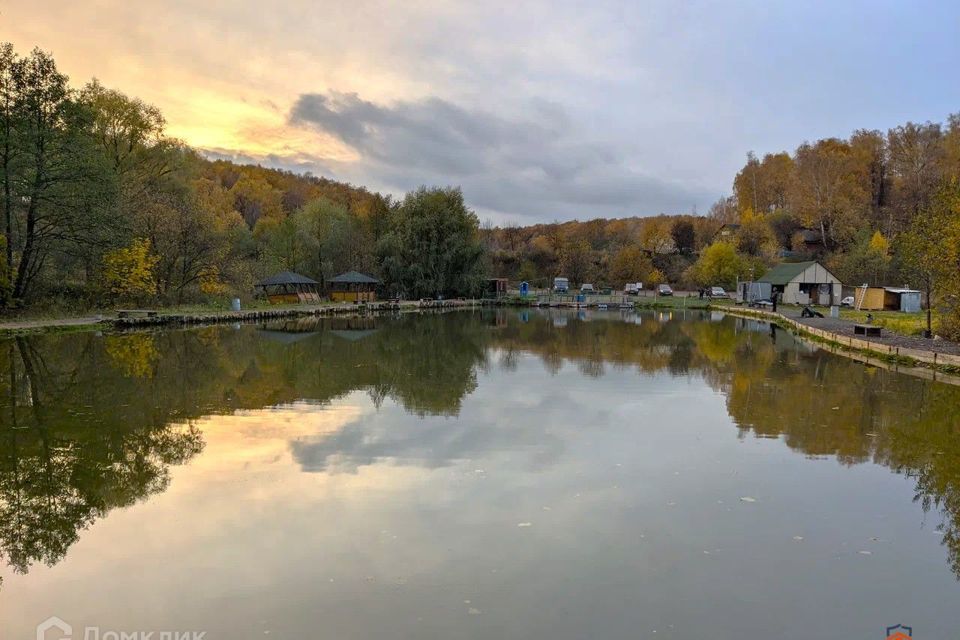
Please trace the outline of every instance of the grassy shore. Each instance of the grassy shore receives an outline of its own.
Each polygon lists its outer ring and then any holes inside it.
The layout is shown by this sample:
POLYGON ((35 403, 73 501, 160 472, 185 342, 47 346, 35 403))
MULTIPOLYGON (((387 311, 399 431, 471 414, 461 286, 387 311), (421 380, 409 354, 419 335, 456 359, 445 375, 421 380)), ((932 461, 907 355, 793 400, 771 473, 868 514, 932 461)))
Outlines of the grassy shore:
MULTIPOLYGON (((904 335, 922 335, 926 329, 927 325, 925 312, 913 313, 907 313, 896 311, 859 311, 852 309, 843 308, 840 312, 841 319, 862 323, 866 322, 868 313, 872 316, 872 323, 883 327, 892 332, 904 335)), ((933 319, 935 327, 937 323, 936 312, 933 319)))

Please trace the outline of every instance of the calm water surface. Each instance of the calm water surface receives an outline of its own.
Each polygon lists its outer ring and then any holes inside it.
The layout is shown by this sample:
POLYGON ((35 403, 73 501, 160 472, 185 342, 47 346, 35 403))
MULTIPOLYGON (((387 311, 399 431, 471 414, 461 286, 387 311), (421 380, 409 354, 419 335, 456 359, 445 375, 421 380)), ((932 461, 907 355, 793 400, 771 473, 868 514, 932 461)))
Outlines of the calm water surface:
POLYGON ((531 638, 819 639, 884 637, 887 625, 910 624, 916 638, 958 638, 960 622, 960 388, 866 366, 813 348, 765 325, 711 314, 555 313, 510 311, 346 320, 101 336, 89 333, 0 341, 0 626, 3 639, 33 639, 35 624, 55 614, 80 630, 205 631, 209 640, 241 638, 531 638))

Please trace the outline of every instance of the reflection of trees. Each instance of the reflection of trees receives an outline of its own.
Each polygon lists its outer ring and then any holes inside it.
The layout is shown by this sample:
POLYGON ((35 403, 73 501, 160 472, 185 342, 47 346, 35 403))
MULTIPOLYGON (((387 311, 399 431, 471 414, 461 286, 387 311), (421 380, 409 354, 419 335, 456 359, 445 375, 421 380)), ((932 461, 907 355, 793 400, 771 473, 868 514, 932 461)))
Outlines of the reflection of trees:
MULTIPOLYGON (((85 382, 77 385, 76 362, 68 362, 43 348, 40 340, 30 341, 21 338, 8 343, 0 356, 0 382, 5 392, 0 400, 2 415, 0 434, 0 549, 16 571, 25 572, 36 561, 53 564, 60 560, 84 528, 113 508, 124 506, 164 489, 169 481, 168 466, 184 462, 203 447, 199 433, 191 427, 152 427, 109 420, 109 408, 93 409, 85 382)), ((89 341, 79 340, 88 344, 79 348, 79 356, 89 354, 89 341)))
POLYGON ((842 464, 854 464, 872 460, 916 480, 916 498, 926 510, 937 507, 944 515, 944 539, 952 569, 960 576, 960 388, 950 386, 863 365, 848 359, 802 348, 786 334, 776 344, 745 333, 730 359, 720 358, 705 370, 705 378, 726 392, 728 412, 742 429, 764 437, 783 437, 788 446, 811 456, 835 456, 842 464))
POLYGON ((325 403, 360 389, 379 403, 389 398, 415 414, 457 415, 465 396, 476 388, 478 371, 492 366, 487 353, 497 353, 501 366, 516 367, 522 354, 534 354, 552 374, 569 361, 586 375, 601 376, 609 368, 699 376, 726 395, 728 411, 743 433, 783 438, 788 446, 811 456, 834 456, 844 465, 873 460, 915 479, 918 502, 945 513, 945 540, 955 572, 960 570, 960 389, 867 367, 808 348, 781 331, 776 338, 756 323, 732 319, 710 323, 708 314, 688 313, 688 322, 677 315, 649 314, 625 322, 613 315, 598 314, 588 321, 531 312, 525 322, 509 321, 515 314, 500 312, 460 313, 358 320, 322 319, 258 329, 213 328, 98 338, 92 334, 22 338, 0 344, 0 551, 19 572, 35 562, 58 562, 83 529, 115 507, 131 504, 167 487, 170 466, 186 462, 202 448, 201 434, 188 423, 199 416, 277 405, 304 399, 325 403))
POLYGON ((308 399, 325 402, 357 389, 367 389, 376 401, 391 396, 412 412, 456 415, 463 397, 476 387, 476 366, 485 364, 485 328, 478 318, 464 314, 453 321, 441 316, 405 317, 370 326, 328 320, 296 329, 304 332, 304 339, 293 342, 276 341, 266 332, 212 328, 190 331, 127 334, 99 338, 92 334, 22 338, 0 345, 0 533, 0 552, 16 571, 26 572, 34 562, 58 563, 83 530, 112 509, 128 505, 167 488, 170 466, 184 463, 203 448, 202 435, 189 421, 204 415, 250 409, 308 399))
POLYGON ((873 461, 916 480, 916 499, 927 509, 938 508, 944 515, 944 540, 953 570, 960 578, 960 389, 872 367, 805 346, 781 330, 772 341, 770 331, 757 323, 728 317, 720 322, 705 322, 709 315, 691 316, 698 322, 685 322, 676 318, 659 321, 650 313, 639 327, 613 319, 594 318, 590 323, 571 319, 560 328, 547 319, 510 326, 496 334, 495 345, 537 353, 555 371, 565 359, 594 375, 602 374, 604 363, 634 367, 643 372, 696 373, 726 395, 728 411, 741 430, 763 437, 782 437, 789 447, 812 456, 833 456, 844 465, 873 461))

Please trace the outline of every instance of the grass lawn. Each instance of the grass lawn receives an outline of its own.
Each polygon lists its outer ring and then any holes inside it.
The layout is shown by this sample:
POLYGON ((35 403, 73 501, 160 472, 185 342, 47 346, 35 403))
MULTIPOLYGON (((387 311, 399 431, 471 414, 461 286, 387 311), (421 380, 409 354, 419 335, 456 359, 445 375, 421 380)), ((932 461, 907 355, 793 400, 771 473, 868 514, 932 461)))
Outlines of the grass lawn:
MULTIPOLYGON (((868 313, 872 315, 873 323, 894 332, 904 335, 921 335, 926 329, 926 312, 914 313, 907 313, 896 311, 859 311, 852 309, 842 308, 840 312, 840 318, 860 323, 865 323, 868 313)), ((935 328, 937 323, 937 314, 934 313, 933 321, 935 328)))

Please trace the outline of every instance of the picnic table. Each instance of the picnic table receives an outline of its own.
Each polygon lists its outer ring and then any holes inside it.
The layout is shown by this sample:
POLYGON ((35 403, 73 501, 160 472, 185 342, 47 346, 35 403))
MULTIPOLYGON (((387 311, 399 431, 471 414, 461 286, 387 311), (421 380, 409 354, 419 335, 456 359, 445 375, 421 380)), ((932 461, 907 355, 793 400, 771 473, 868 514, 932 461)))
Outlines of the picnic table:
POLYGON ((118 318, 125 318, 137 316, 152 318, 158 316, 158 311, 154 310, 128 309, 123 310, 117 310, 117 314, 118 318))
POLYGON ((877 325, 865 324, 854 324, 854 331, 855 335, 874 336, 881 337, 881 327, 877 325))

